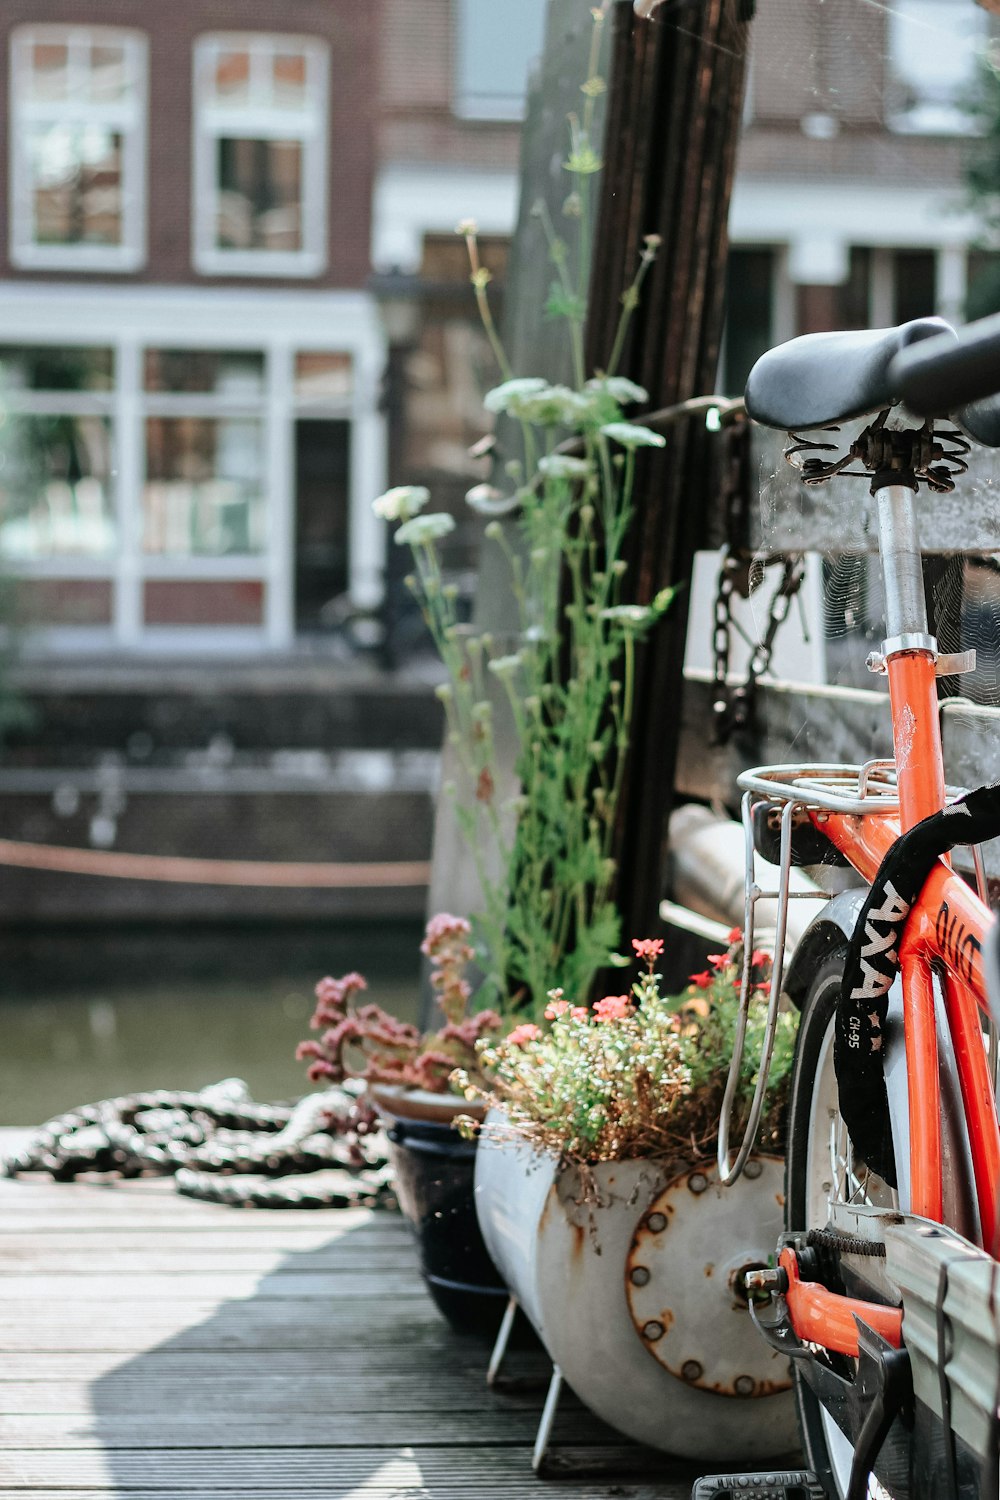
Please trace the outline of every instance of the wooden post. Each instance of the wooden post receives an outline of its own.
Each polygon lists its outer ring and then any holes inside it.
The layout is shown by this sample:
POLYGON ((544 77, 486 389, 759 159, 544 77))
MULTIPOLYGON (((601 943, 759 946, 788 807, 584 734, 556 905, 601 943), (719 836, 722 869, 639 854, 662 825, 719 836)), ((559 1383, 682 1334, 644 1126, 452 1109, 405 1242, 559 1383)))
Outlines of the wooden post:
MULTIPOLYGON (((626 0, 615 4, 608 120, 588 332, 588 365, 599 368, 610 350, 620 311, 620 294, 631 278, 646 234, 658 234, 662 241, 633 323, 621 370, 647 388, 653 410, 713 391, 722 325, 728 213, 740 123, 750 7, 742 0, 709 0, 661 6, 651 22, 639 20, 626 0)), ((618 898, 625 940, 655 932, 664 870, 664 850, 678 748, 688 599, 683 595, 641 654, 629 765, 618 816, 618 898)), ((703 427, 692 419, 673 429, 665 449, 644 463, 636 488, 637 511, 628 559, 636 597, 646 603, 665 585, 688 582, 705 527, 707 451, 703 427)))

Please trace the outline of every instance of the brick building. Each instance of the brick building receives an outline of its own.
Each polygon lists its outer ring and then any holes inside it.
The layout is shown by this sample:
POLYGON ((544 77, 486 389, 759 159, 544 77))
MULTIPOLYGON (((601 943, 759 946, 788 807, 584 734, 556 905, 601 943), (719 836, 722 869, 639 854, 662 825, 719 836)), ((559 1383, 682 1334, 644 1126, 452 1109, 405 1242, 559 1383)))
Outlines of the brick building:
POLYGON ((974 0, 895 0, 885 7, 855 0, 759 0, 752 35, 744 126, 731 217, 730 314, 723 374, 728 388, 736 391, 757 352, 799 332, 842 327, 884 326, 932 312, 963 322, 970 286, 983 271, 986 257, 973 248, 978 228, 968 211, 962 184, 963 164, 974 122, 968 105, 975 94, 979 54, 988 40, 990 17, 974 0))

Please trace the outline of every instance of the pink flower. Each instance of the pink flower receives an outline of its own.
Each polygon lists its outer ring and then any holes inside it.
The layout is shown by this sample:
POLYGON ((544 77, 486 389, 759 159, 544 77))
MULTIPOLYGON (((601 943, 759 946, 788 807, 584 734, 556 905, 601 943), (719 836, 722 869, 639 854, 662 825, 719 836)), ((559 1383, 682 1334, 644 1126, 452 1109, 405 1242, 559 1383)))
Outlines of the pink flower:
POLYGON ((428 921, 425 931, 425 937, 421 945, 421 952, 430 957, 435 949, 444 940, 465 939, 470 935, 471 929, 467 920, 447 913, 438 913, 428 921))
POLYGON ((618 996, 608 996, 596 1001, 593 1007, 595 1016, 598 1021, 605 1022, 623 1019, 632 1012, 629 995, 620 995, 618 996))
POLYGON ((522 1023, 513 1029, 506 1040, 510 1045, 521 1046, 528 1042, 536 1040, 542 1036, 541 1029, 533 1023, 522 1023))
POLYGON ((759 949, 754 949, 751 956, 751 963, 755 966, 760 966, 770 962, 770 956, 766 951, 759 949))
POLYGON ((579 1021, 588 1021, 590 1013, 586 1007, 580 1006, 573 1006, 570 1010, 570 1018, 579 1021))
POLYGON ((569 1002, 561 998, 559 999, 552 999, 544 1012, 545 1018, 550 1020, 555 1019, 565 1014, 571 1008, 569 1002))
POLYGON ((706 989, 710 987, 713 981, 713 977, 707 970, 697 974, 690 976, 690 983, 701 989, 706 989))
POLYGON ((633 939, 632 945, 638 958, 645 960, 655 960, 662 956, 664 944, 662 939, 645 939, 641 940, 633 939))

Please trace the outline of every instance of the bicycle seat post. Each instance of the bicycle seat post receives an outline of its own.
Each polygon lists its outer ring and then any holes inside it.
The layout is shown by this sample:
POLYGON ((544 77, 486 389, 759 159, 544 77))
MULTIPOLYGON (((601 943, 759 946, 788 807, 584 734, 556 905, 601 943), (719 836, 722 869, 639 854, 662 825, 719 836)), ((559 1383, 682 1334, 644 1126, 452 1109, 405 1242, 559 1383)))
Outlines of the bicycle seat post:
POLYGON ((893 719, 902 829, 943 808, 945 795, 936 686, 938 652, 936 639, 929 633, 915 505, 916 481, 890 469, 876 474, 871 487, 876 500, 880 557, 885 601, 886 635, 881 652, 868 660, 871 669, 888 673, 893 719))

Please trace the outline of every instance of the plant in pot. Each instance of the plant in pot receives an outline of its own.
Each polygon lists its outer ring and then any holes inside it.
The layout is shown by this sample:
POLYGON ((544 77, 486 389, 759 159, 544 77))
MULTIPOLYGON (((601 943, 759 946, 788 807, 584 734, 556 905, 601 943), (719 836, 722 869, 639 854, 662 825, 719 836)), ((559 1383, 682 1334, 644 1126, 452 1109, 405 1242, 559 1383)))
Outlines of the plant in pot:
POLYGON ((506 1296, 505 1286, 485 1247, 475 1215, 473 1185, 475 1143, 451 1129, 454 1118, 468 1107, 449 1081, 457 1068, 478 1070, 476 1043, 499 1035, 503 1022, 494 1010, 469 1011, 471 988, 463 973, 473 954, 468 921, 442 912, 429 921, 421 949, 430 962, 431 984, 444 1019, 440 1028, 427 1034, 364 999, 368 984, 359 972, 322 980, 316 987, 317 1005, 310 1025, 322 1035, 299 1044, 298 1057, 309 1062, 308 1076, 314 1083, 364 1082, 368 1097, 386 1125, 398 1199, 418 1238, 421 1273, 439 1309, 459 1330, 495 1332, 506 1296))
MULTIPOLYGON (((660 940, 634 941, 644 972, 628 994, 605 997, 590 1007, 573 1005, 558 991, 551 995, 543 1026, 526 1023, 503 1039, 485 1038, 477 1048, 487 1087, 470 1076, 459 1079, 470 1098, 489 1109, 484 1123, 465 1121, 462 1128, 479 1134, 476 1180, 477 1209, 487 1248, 554 1362, 552 1413, 562 1377, 601 1418, 637 1440, 689 1458, 772 1458, 796 1446, 787 1362, 759 1338, 747 1314, 743 1273, 769 1260, 781 1228, 783 1114, 796 1026, 791 1011, 780 1013, 769 1098, 758 1151, 741 1180, 727 1189, 719 1186, 713 1150, 739 1003, 742 962, 740 934, 733 932, 731 945, 677 997, 661 996, 655 965, 663 949, 660 940)), ((763 953, 753 953, 747 1056, 741 1079, 741 1109, 748 1109, 764 1018, 770 964, 763 953)))

